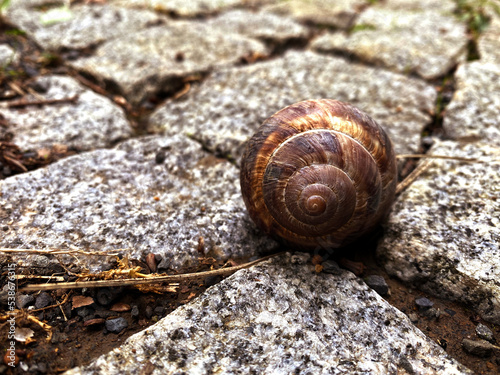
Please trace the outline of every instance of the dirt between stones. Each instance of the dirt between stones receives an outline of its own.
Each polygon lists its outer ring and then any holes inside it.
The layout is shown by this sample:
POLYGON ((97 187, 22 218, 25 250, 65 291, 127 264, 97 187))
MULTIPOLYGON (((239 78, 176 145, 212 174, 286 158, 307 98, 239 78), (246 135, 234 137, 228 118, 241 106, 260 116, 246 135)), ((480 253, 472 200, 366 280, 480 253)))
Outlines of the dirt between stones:
MULTIPOLYGON (((92 298, 85 303, 68 303, 59 307, 43 309, 33 315, 51 326, 52 338, 47 342, 47 332, 35 322, 18 321, 24 326, 34 330, 34 341, 25 345, 17 343, 16 352, 17 360, 21 362, 13 369, 7 366, 6 357, 0 367, 0 373, 11 374, 27 373, 32 374, 46 373, 51 374, 59 373, 77 366, 86 365, 99 356, 119 346, 131 335, 155 323, 181 305, 188 302, 200 294, 208 287, 220 281, 223 277, 212 277, 182 283, 173 291, 162 293, 142 292, 133 288, 124 288, 118 293, 96 289, 76 289, 72 291, 68 302, 76 301, 75 296, 92 298), (105 322, 120 318, 121 325, 114 326, 105 322), (74 308, 78 304, 83 306, 74 308)), ((369 275, 378 275, 384 277, 391 291, 384 298, 391 304, 408 315, 416 326, 460 362, 479 374, 498 374, 500 370, 500 357, 497 352, 487 358, 482 358, 466 353, 462 347, 463 339, 478 339, 475 332, 477 324, 482 323, 492 329, 495 341, 500 342, 500 329, 483 321, 468 308, 458 304, 436 298, 413 289, 388 276, 377 263, 373 250, 357 254, 352 260, 363 263, 366 267, 362 277, 369 275), (432 312, 419 310, 415 302, 419 297, 426 297, 434 303, 432 312)), ((206 259, 198 268, 181 270, 183 272, 200 272, 208 269, 210 264, 215 268, 223 266, 220 262, 206 259)), ((60 290, 48 292, 48 298, 55 303, 62 300, 68 292, 60 290)), ((8 325, 1 322, 0 339, 2 343, 7 343, 8 325)), ((33 293, 32 305, 40 297, 40 293, 33 293)), ((6 282, 4 274, 0 278, 1 285, 6 282)))

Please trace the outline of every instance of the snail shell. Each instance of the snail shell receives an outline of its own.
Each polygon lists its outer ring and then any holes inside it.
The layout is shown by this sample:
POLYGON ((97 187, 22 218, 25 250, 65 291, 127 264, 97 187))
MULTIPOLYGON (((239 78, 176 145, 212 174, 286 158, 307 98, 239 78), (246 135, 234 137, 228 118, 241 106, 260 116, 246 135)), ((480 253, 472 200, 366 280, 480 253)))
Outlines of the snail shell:
POLYGON ((397 169, 395 153, 391 142, 384 130, 371 118, 350 104, 334 100, 323 99, 303 101, 284 108, 266 120, 250 140, 242 158, 240 180, 243 197, 251 218, 267 233, 293 247, 302 249, 327 248, 337 248, 352 242, 372 230, 387 214, 394 199, 397 180, 397 169))

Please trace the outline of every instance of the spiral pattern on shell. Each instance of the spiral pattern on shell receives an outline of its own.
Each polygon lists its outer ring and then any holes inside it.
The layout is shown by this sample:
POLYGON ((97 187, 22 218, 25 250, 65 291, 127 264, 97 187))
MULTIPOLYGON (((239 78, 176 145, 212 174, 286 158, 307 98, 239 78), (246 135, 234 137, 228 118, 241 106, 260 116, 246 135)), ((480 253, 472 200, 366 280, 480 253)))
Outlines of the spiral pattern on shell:
POLYGON ((241 187, 244 200, 251 217, 265 232, 296 248, 305 249, 342 247, 372 230, 388 212, 393 201, 397 180, 396 158, 391 141, 383 129, 371 118, 350 104, 327 99, 299 102, 283 109, 266 120, 249 142, 241 162, 241 187))

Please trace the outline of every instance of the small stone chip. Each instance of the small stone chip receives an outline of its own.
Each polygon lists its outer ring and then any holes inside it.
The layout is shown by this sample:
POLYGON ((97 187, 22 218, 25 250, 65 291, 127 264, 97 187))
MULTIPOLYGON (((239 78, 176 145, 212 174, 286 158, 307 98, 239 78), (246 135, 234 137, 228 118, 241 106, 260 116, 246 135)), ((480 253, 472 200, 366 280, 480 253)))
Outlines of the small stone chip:
POLYGON ((389 287, 383 277, 379 275, 370 275, 365 278, 365 280, 366 284, 371 288, 376 291, 379 295, 384 296, 389 292, 389 287))
POLYGON ((483 339, 492 343, 494 342, 493 332, 485 325, 481 323, 479 323, 476 327, 476 332, 477 336, 483 339))
POLYGON ((117 333, 119 333, 128 327, 128 323, 126 319, 122 317, 118 317, 120 318, 111 319, 106 321, 105 324, 106 329, 110 332, 117 333))
POLYGON ((476 340, 464 339, 462 342, 463 349, 470 354, 480 357, 490 357, 495 346, 488 342, 484 340, 476 340))

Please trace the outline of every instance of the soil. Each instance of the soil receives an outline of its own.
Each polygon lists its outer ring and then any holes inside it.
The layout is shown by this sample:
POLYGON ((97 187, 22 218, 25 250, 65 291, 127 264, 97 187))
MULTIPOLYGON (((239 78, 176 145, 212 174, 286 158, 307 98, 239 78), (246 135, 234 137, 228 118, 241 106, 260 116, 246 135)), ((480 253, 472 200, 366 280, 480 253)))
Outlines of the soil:
MULTIPOLYGON (((145 292, 132 288, 125 288, 119 293, 113 293, 109 303, 100 304, 96 289, 75 289, 69 294, 65 291, 52 291, 47 294, 54 303, 63 301, 67 295, 67 302, 61 306, 40 308, 37 312, 30 311, 32 316, 51 326, 52 338, 47 342, 47 333, 38 323, 24 319, 19 315, 18 325, 31 328, 34 332, 34 341, 25 345, 18 343, 16 347, 16 356, 20 363, 13 369, 4 364, 9 361, 5 358, 0 363, 0 374, 37 373, 56 374, 75 367, 87 364, 97 357, 119 346, 131 335, 149 326, 201 293, 209 286, 219 282, 221 277, 181 283, 175 291, 161 293, 145 292), (116 317, 123 317, 129 325, 118 333, 110 333, 103 322, 116 317), (76 296, 90 297, 93 301, 90 305, 74 308, 76 296), (96 324, 88 325, 90 320, 96 324), (121 312, 111 310, 126 310, 121 312)), ((417 327, 429 337, 440 345, 453 357, 478 374, 500 374, 500 352, 496 351, 491 357, 481 358, 466 353, 462 347, 462 340, 466 338, 477 339, 475 328, 478 323, 483 323, 493 331, 496 342, 500 342, 500 328, 481 320, 470 307, 432 297, 388 276, 378 264, 372 248, 356 254, 353 259, 365 265, 364 275, 379 275, 384 277, 390 288, 390 295, 383 297, 391 304, 411 317, 417 327), (427 296, 434 303, 433 308, 440 312, 439 317, 428 317, 428 313, 418 310, 414 299, 427 296)), ((0 29, 0 42, 9 44, 22 54, 20 63, 15 68, 0 71, 0 100, 23 99, 14 88, 25 90, 32 79, 45 73, 68 73, 58 56, 43 52, 19 30, 3 25, 0 29)), ((21 150, 12 142, 13 134, 9 133, 9 125, 0 117, 0 178, 38 168, 74 152, 63 148, 53 150, 21 150)), ((7 349, 8 326, 4 312, 0 311, 0 338, 2 353, 7 349)), ((140 108, 130 109, 129 105, 120 98, 119 102, 136 123, 140 123, 140 116, 152 108, 140 108)), ((196 272, 223 265, 215 261, 206 258, 197 268, 181 270, 177 272, 196 272)), ((0 271, 0 285, 6 285, 7 271, 3 267, 0 271)), ((109 92, 109 98, 116 99, 116 95, 109 92)), ((40 293, 32 293, 36 300, 40 293)), ((103 92, 106 88, 100 87, 98 91, 103 92)))

